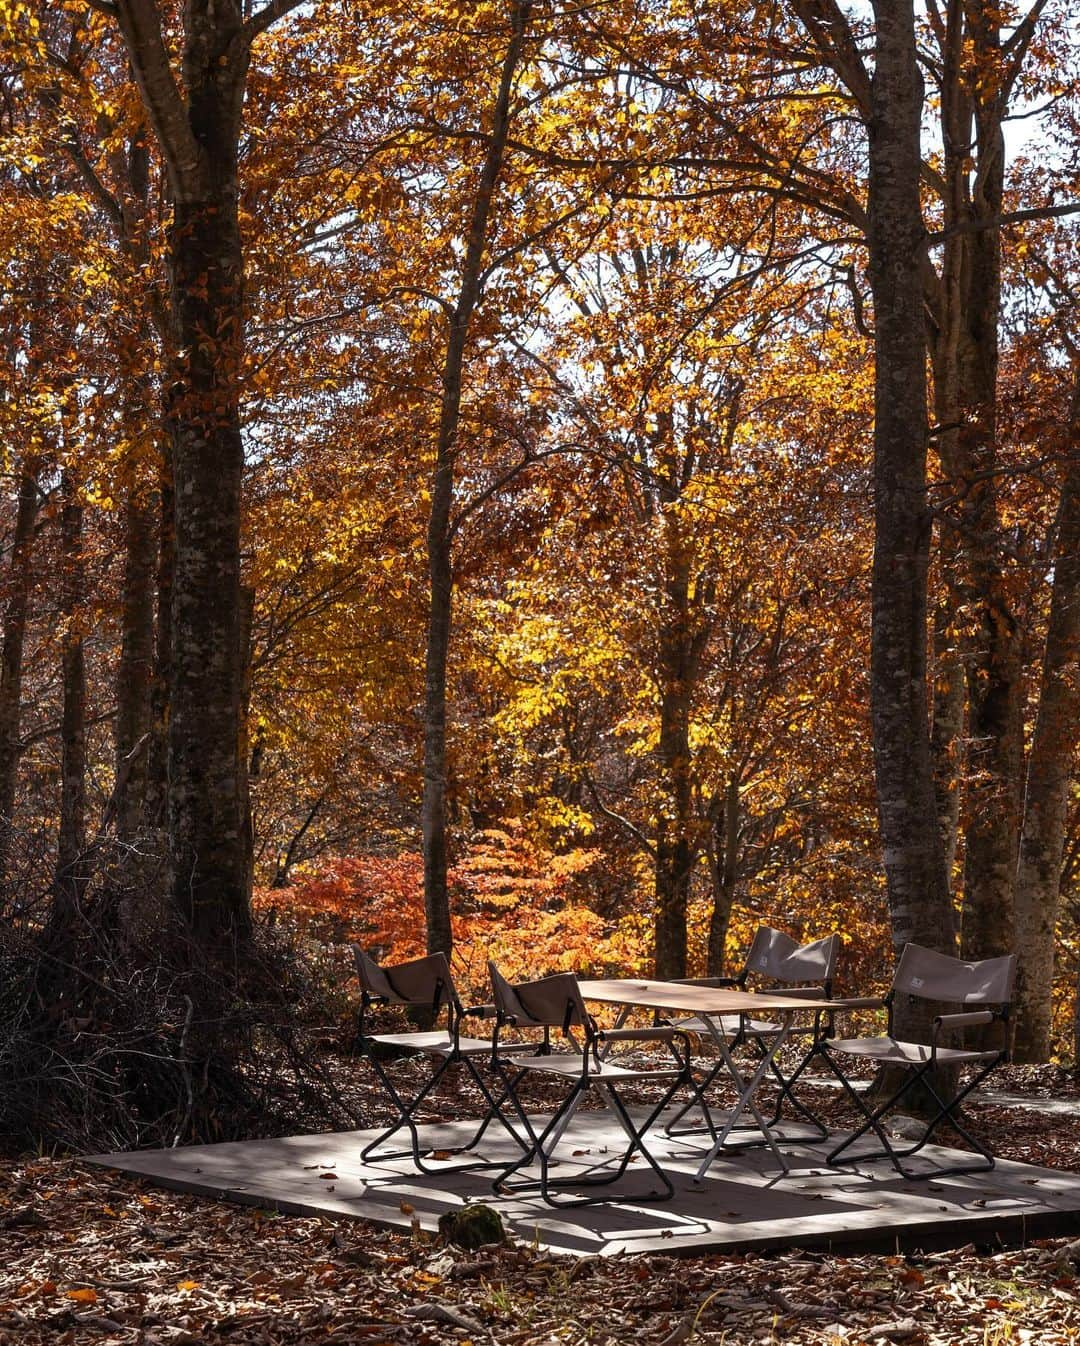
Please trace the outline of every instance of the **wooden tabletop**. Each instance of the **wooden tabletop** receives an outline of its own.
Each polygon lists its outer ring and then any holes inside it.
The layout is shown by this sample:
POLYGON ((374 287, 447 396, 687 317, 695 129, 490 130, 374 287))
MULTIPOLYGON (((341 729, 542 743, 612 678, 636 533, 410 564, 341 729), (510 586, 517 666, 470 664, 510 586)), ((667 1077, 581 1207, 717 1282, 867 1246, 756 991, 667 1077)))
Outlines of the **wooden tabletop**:
POLYGON ((820 1009, 836 1002, 783 995, 775 992, 752 992, 733 989, 698 986, 659 980, 623 979, 583 979, 578 983, 584 999, 605 1003, 717 1016, 721 1015, 779 1013, 820 1009))

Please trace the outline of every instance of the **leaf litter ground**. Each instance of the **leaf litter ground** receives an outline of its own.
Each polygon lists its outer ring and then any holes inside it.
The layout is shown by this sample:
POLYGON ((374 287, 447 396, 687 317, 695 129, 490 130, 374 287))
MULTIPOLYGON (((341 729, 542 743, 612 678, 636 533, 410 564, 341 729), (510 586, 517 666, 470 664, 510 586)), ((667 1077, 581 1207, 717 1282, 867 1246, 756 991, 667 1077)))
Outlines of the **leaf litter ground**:
MULTIPOLYGON (((313 1346, 317 1343, 411 1346, 619 1343, 670 1346, 692 1341, 740 1346, 855 1346, 892 1342, 929 1346, 1080 1343, 1080 1241, 1056 1240, 991 1252, 970 1247, 928 1255, 843 1257, 798 1251, 757 1256, 554 1258, 525 1243, 464 1253, 435 1240, 343 1220, 286 1217, 155 1189, 65 1160, 33 1159, 6 1164, 0 1196, 0 1346, 143 1343, 147 1346, 313 1346)), ((1071 1169, 1080 1168, 1080 1117, 975 1105, 969 1115, 1005 1158, 1071 1169)), ((1035 1100, 1046 1095, 1046 1071, 1008 1081, 1035 1100)), ((839 1126, 844 1116, 843 1101, 822 1088, 812 1098, 839 1126)))

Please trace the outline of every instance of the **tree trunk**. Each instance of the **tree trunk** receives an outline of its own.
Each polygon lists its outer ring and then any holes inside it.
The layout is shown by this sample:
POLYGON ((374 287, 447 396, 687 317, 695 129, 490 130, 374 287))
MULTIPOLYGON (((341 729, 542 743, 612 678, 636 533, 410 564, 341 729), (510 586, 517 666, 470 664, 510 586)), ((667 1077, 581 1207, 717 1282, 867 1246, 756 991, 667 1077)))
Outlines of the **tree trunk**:
POLYGON ((115 750, 117 787, 116 806, 116 833, 123 840, 131 840, 142 830, 147 774, 147 737, 150 731, 154 641, 155 565, 157 546, 157 509, 155 500, 138 481, 132 481, 125 504, 125 554, 121 622, 121 649, 116 678, 115 750))
MULTIPOLYGON (((997 409, 998 331, 1001 302, 1001 241, 998 227, 981 227, 965 234, 967 252, 959 443, 963 498, 960 510, 961 537, 966 541, 978 624, 968 669, 969 731, 967 825, 965 836, 965 886, 961 939, 963 957, 974 959, 1013 951, 1013 912, 1022 784, 1022 682, 1020 635, 1009 595, 1002 557, 1002 529, 997 487, 997 409)), ((989 74, 974 81, 973 105, 976 163, 969 214, 976 226, 998 218, 1003 206, 1005 154, 1001 120, 1006 108, 989 74)), ((984 2, 965 7, 977 71, 993 72, 1001 67, 999 9, 984 2)), ((972 176, 963 164, 964 182, 972 176)))
POLYGON ((1046 640, 1038 712, 1029 758, 1023 828, 1016 884, 1016 921, 1019 967, 1016 1006, 1015 1051, 1019 1061, 1036 1062, 1048 1060, 1051 1046, 1051 1015, 1057 918, 1069 796, 1080 714, 1080 435, 1080 377, 1071 404, 1066 468, 1056 527, 1051 608, 1046 640))
POLYGON ((713 907, 710 920, 706 974, 711 977, 724 975, 726 940, 734 903, 738 853, 740 800, 738 781, 733 777, 725 788, 723 811, 718 829, 720 845, 713 843, 711 861, 713 897, 713 907))
MULTIPOLYGON (((228 137, 213 137, 213 116, 203 130, 224 177, 217 192, 202 201, 176 203, 170 241, 171 273, 178 369, 172 413, 175 502, 175 574, 172 600, 171 677, 168 747, 168 818, 173 900, 197 943, 208 952, 224 955, 250 934, 246 823, 240 761, 242 678, 236 653, 240 647, 240 498, 243 457, 238 404, 238 378, 242 347, 242 256, 237 214, 235 164, 221 165, 236 148, 228 137)), ((210 89, 201 93, 220 116, 210 89)))
POLYGON ((82 628, 85 581, 82 548, 83 507, 69 470, 64 470, 61 481, 61 588, 62 668, 61 765, 61 792, 54 909, 50 923, 56 930, 66 930, 78 909, 85 885, 86 837, 86 686, 84 641, 82 628))
POLYGON ((167 771, 169 704, 172 675, 172 603, 175 567, 175 509, 170 434, 159 466, 156 571, 155 579, 156 599, 153 665, 150 695, 151 713, 145 788, 144 816, 148 829, 159 831, 165 827, 167 807, 167 771))
MULTIPOLYGON (((657 823, 655 875, 655 975, 662 980, 685 977, 687 968, 687 915, 693 866, 698 852, 694 839, 690 757, 691 694, 695 678, 690 601, 690 558, 677 520, 670 515, 664 518, 665 552, 664 604, 659 635, 660 714, 658 753, 662 774, 663 799, 657 823)), ((664 504, 675 504, 675 491, 667 491, 664 504)))
POLYGON ((21 753, 22 662, 32 575, 33 544, 39 501, 38 473, 41 467, 36 459, 25 459, 20 467, 17 505, 6 586, 6 601, 0 645, 0 885, 8 881, 19 764, 21 753))
MULTIPOLYGON (((1008 596, 1001 554, 1001 523, 996 481, 998 334, 1001 300, 1000 230, 990 223, 1001 214, 1004 185, 1003 117, 1007 104, 989 73, 1000 68, 1000 36, 995 12, 980 0, 963 6, 955 0, 947 6, 942 43, 942 111, 945 242, 935 304, 937 323, 932 342, 938 446, 950 500, 943 517, 943 567, 954 611, 968 613, 962 648, 968 703, 962 952, 971 959, 1010 951, 1022 764, 1022 676, 1018 632, 1008 596)), ((945 763, 939 758, 939 785, 945 763)))
MULTIPOLYGON (((874 759, 893 939, 897 955, 908 940, 950 953, 954 943, 954 927, 935 797, 929 735, 926 677, 928 551, 931 534, 926 495, 927 416, 922 271, 926 241, 920 206, 920 131, 923 91, 917 60, 912 2, 876 0, 876 64, 871 96, 868 224, 869 266, 875 313, 875 416, 874 441, 875 535, 872 588, 871 700, 874 759)), ((901 1036, 926 1032, 926 1012, 906 999, 897 1006, 896 1029, 901 1036)))
POLYGON ((965 682, 962 662, 951 627, 951 604, 943 601, 935 609, 933 623, 934 639, 933 700, 931 744, 936 804, 948 885, 952 892, 958 840, 965 700, 965 682))
POLYGON ((512 35, 504 58, 487 149, 474 200, 456 304, 452 313, 442 376, 442 392, 427 537, 430 592, 425 675, 422 836, 428 952, 451 952, 452 937, 447 880, 447 675, 452 619, 452 513, 455 485, 455 466, 465 352, 471 320, 480 296, 481 272, 494 191, 503 162, 511 120, 511 92, 522 53, 531 0, 515 0, 512 15, 512 35))

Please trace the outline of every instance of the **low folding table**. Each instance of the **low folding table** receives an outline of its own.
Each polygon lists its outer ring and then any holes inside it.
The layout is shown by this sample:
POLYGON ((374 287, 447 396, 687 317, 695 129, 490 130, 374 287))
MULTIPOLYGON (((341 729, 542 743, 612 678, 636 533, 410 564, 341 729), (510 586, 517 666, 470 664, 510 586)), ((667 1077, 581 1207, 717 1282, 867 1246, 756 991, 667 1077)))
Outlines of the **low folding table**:
MULTIPOLYGON (((635 1008, 691 1014, 709 1023, 724 1016, 747 1015, 776 1017, 780 1022, 779 1032, 764 1044, 764 1053, 747 1079, 730 1053, 724 1032, 713 1033, 714 1042, 738 1090, 737 1101, 723 1127, 716 1131, 713 1143, 697 1170, 696 1180, 702 1180, 715 1159, 728 1145, 732 1130, 746 1128, 740 1120, 746 1112, 752 1116, 764 1142, 770 1147, 783 1173, 789 1170, 776 1138, 757 1105, 755 1096, 764 1078, 790 1034, 796 1014, 819 1014, 844 1005, 843 1001, 812 1000, 770 992, 743 991, 656 980, 598 979, 580 981, 579 987, 584 1000, 620 1006, 619 1027, 635 1008)), ((737 1144, 740 1149, 748 1142, 739 1139, 737 1144)))

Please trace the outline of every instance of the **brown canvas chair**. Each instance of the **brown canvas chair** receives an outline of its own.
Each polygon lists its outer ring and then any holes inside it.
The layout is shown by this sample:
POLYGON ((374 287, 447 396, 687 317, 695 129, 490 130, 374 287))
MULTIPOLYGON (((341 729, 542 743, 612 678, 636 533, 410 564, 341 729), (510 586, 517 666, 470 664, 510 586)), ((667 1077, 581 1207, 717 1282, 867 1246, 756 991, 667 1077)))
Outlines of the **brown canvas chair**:
MULTIPOLYGON (((465 1151, 474 1150, 493 1121, 499 1124, 523 1150, 526 1145, 502 1113, 506 1095, 495 1097, 478 1065, 489 1060, 492 1048, 491 1040, 462 1036, 461 1021, 472 1014, 484 1018, 489 1007, 466 1011, 455 993, 449 962, 441 952, 391 967, 382 967, 356 945, 352 948, 361 991, 358 1025, 358 1043, 397 1113, 397 1119, 360 1152, 364 1161, 382 1149, 391 1136, 405 1128, 410 1136, 410 1149, 376 1154, 377 1159, 411 1158, 418 1169, 425 1173, 444 1173, 450 1171, 444 1162, 434 1169, 425 1165, 415 1119, 418 1109, 453 1064, 464 1064, 486 1103, 486 1110, 469 1142, 460 1148, 465 1151), (367 1031, 368 1010, 374 1005, 396 1005, 429 1012, 434 1021, 445 1015, 445 1027, 397 1033, 371 1033, 367 1031), (426 1056, 431 1072, 412 1098, 403 1097, 380 1057, 392 1051, 426 1056)), ((487 1161, 478 1160, 455 1166, 464 1169, 488 1167, 487 1161)))
POLYGON ((643 1139, 679 1087, 690 1079, 689 1048, 685 1034, 670 1026, 602 1031, 585 1009, 576 976, 566 973, 514 986, 489 963, 497 1015, 492 1058, 505 1083, 507 1094, 530 1143, 526 1152, 502 1172, 493 1185, 495 1193, 533 1191, 552 1207, 579 1206, 604 1201, 639 1201, 663 1199, 674 1195, 672 1182, 647 1149, 643 1139), (627 1136, 627 1146, 612 1171, 599 1174, 594 1168, 573 1176, 552 1178, 553 1153, 587 1091, 597 1091, 627 1136), (570 1091, 548 1122, 539 1131, 521 1103, 517 1087, 530 1072, 560 1078, 571 1084, 570 1091), (621 1179, 635 1154, 642 1156, 661 1186, 646 1194, 592 1195, 581 1189, 606 1188, 621 1179), (660 1066, 639 1067, 616 1064, 605 1053, 617 1043, 661 1043, 669 1049, 670 1059, 660 1066), (657 1081, 664 1085, 663 1096, 640 1125, 632 1120, 619 1094, 620 1087, 657 1081), (506 1056, 503 1035, 506 1028, 542 1030, 545 1040, 533 1055, 506 1056), (560 1030, 572 1044, 569 1052, 550 1051, 550 1030, 560 1030), (533 1164, 539 1167, 538 1178, 512 1177, 533 1164), (581 1037, 580 1047, 571 1035, 575 1029, 581 1037))
MULTIPOLYGON (((785 933, 763 925, 756 932, 742 970, 732 977, 681 979, 690 985, 745 990, 752 988, 782 990, 785 996, 810 999, 829 999, 841 940, 838 933, 801 945, 785 933)), ((783 1025, 739 1014, 675 1019, 674 1026, 709 1040, 718 1048, 723 1040, 728 1055, 746 1043, 764 1057, 768 1054, 766 1042, 783 1032, 783 1025)), ((774 1059, 768 1063, 779 1088, 773 1115, 765 1125, 772 1128, 781 1121, 785 1102, 823 1139, 829 1134, 826 1126, 809 1107, 796 1096, 793 1088, 819 1051, 820 1023, 809 1028, 792 1030, 792 1037, 810 1038, 810 1045, 791 1073, 786 1076, 774 1059)), ((664 1129, 673 1136, 711 1131, 715 1137, 715 1125, 706 1102, 707 1092, 727 1066, 723 1051, 716 1063, 694 1086, 691 1098, 675 1114, 664 1129), (679 1127, 682 1118, 697 1107, 705 1118, 705 1126, 679 1127)))
POLYGON ((888 1025, 884 1036, 849 1039, 824 1038, 822 1055, 865 1120, 859 1128, 831 1151, 826 1160, 831 1167, 886 1157, 903 1177, 914 1180, 950 1174, 984 1171, 994 1167, 993 1154, 963 1126, 956 1111, 965 1097, 999 1064, 1008 1058, 1008 1017, 1016 971, 1015 954, 976 962, 965 961, 908 943, 901 954, 890 993, 883 1000, 847 1001, 849 1008, 887 1007, 888 1025), (937 1107, 921 1139, 907 1148, 897 1149, 881 1122, 885 1115, 916 1087, 925 1088, 937 1107), (909 1069, 899 1088, 885 1101, 872 1107, 853 1087, 837 1059, 846 1056, 909 1069), (930 1044, 899 1040, 892 1035, 893 1013, 897 997, 904 995, 941 1004, 963 1006, 960 1011, 935 1016, 930 1044), (911 1170, 901 1162, 926 1146, 934 1131, 946 1120, 982 1157, 982 1161, 911 1170), (951 1031, 996 1023, 1000 1024, 1000 1046, 991 1048, 969 1049, 941 1045, 943 1036, 951 1031), (876 1134, 882 1148, 840 1157, 870 1129, 876 1134), (962 1070, 973 1068, 967 1083, 959 1088, 962 1070), (957 1081, 946 1092, 942 1078, 957 1081), (936 1067, 949 1067, 944 1076, 936 1067))

